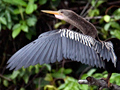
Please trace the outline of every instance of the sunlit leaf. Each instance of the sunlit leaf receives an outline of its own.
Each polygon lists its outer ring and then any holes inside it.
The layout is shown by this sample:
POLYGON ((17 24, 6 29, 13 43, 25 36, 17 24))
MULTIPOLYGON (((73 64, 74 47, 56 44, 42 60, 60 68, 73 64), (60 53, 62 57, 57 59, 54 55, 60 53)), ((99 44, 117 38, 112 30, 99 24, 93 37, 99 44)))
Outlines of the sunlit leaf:
POLYGON ((44 90, 58 90, 55 86, 51 85, 46 85, 44 88, 44 90))
POLYGON ((34 4, 28 4, 26 9, 26 13, 29 14, 31 14, 34 10, 34 4))
POLYGON ((5 25, 7 25, 7 22, 5 17, 0 17, 0 22, 5 25))
POLYGON ((95 69, 91 69, 88 73, 87 71, 87 75, 90 76, 97 70, 95 69))
POLYGON ((52 75, 48 73, 47 75, 46 73, 45 80, 48 81, 53 81, 53 79, 52 75))
POLYGON ((24 25, 21 25, 21 27, 22 31, 27 32, 28 32, 28 27, 25 23, 24 25))
POLYGON ((70 74, 72 71, 72 69, 65 69, 64 72, 64 74, 70 74))
POLYGON ((107 32, 109 30, 111 23, 106 23, 108 24, 105 24, 104 28, 107 32))
POLYGON ((12 33, 12 37, 14 38, 19 35, 20 31, 21 33, 21 28, 17 28, 15 29, 14 29, 12 33))
POLYGON ((106 15, 102 18, 104 18, 104 21, 109 22, 110 20, 110 16, 108 15, 106 15))

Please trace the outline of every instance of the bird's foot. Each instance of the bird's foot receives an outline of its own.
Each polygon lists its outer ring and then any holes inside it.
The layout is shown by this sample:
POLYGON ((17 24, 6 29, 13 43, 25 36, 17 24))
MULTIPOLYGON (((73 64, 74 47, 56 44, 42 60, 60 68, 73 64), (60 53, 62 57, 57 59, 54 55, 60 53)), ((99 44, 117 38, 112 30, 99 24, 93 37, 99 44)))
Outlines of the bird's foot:
POLYGON ((109 82, 111 81, 106 78, 101 78, 101 80, 103 80, 107 83, 108 87, 109 88, 110 88, 112 84, 109 82))

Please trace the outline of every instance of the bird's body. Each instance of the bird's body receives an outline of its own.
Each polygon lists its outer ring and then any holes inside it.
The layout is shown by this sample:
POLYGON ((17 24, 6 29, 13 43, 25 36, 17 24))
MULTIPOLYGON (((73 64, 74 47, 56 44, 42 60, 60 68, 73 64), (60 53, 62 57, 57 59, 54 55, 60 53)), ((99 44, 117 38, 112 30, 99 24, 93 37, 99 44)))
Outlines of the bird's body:
POLYGON ((53 63, 56 61, 60 62, 63 58, 67 59, 70 59, 75 61, 79 61, 85 64, 91 65, 92 66, 101 67, 106 69, 110 75, 108 76, 108 80, 113 72, 120 73, 120 54, 119 56, 120 48, 120 40, 115 38, 112 38, 105 41, 102 41, 98 38, 97 31, 94 25, 84 19, 80 16, 78 15, 74 12, 70 10, 61 10, 57 11, 42 11, 44 12, 54 14, 56 18, 66 21, 78 28, 82 33, 83 34, 70 30, 66 29, 62 29, 50 31, 42 34, 34 41, 27 45, 21 49, 16 53, 12 56, 8 62, 9 63, 8 68, 17 70, 23 66, 26 67, 40 63, 40 64, 47 63, 53 63))

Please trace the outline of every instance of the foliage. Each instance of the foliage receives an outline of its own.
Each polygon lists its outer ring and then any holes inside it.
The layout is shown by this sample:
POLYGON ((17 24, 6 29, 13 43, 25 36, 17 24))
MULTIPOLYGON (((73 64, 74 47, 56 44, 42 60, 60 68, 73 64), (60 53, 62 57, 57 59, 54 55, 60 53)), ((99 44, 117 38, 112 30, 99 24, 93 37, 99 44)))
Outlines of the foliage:
MULTIPOLYGON (((19 70, 15 71, 9 71, 5 69, 7 60, 9 59, 12 54, 24 45, 23 41, 26 42, 25 44, 35 36, 52 28, 52 29, 63 28, 69 28, 68 24, 64 21, 55 20, 51 18, 48 16, 44 14, 45 17, 43 17, 41 12, 39 11, 42 9, 50 9, 57 10, 61 8, 68 8, 73 10, 77 12, 78 13, 82 11, 81 8, 85 7, 86 3, 87 5, 87 0, 83 0, 83 5, 80 1, 76 0, 65 1, 59 0, 0 0, 0 53, 0 57, 1 61, 0 68, 0 89, 2 90, 6 90, 4 89, 8 88, 12 90, 14 89, 21 90, 29 90, 27 89, 34 90, 40 89, 43 90, 91 90, 95 90, 98 88, 94 86, 82 85, 77 84, 78 78, 78 74, 81 74, 82 71, 84 71, 84 66, 82 67, 77 67, 82 64, 75 65, 77 66, 70 65, 66 62, 70 67, 68 68, 64 68, 64 66, 58 65, 58 66, 54 64, 53 66, 50 64, 39 65, 31 66, 25 69, 23 68, 19 70), (71 69, 69 69, 74 67, 76 67, 76 72, 71 69), (28 40, 25 39, 26 36, 28 40)), ((106 39, 112 37, 116 37, 120 39, 120 8, 118 7, 113 8, 104 0, 92 0, 90 3, 89 7, 93 7, 91 9, 87 8, 88 10, 86 17, 91 18, 93 18, 89 20, 97 27, 98 31, 98 33, 102 39, 106 39), (97 19, 96 18, 96 17, 101 17, 97 19)), ((100 73, 96 70, 98 69, 91 69, 82 75, 81 79, 86 79, 87 76, 92 76, 96 78, 100 78, 107 77, 107 71, 100 73)), ((120 74, 118 74, 114 73, 111 78, 110 82, 115 84, 120 85, 120 80, 117 78, 120 78, 120 74)))

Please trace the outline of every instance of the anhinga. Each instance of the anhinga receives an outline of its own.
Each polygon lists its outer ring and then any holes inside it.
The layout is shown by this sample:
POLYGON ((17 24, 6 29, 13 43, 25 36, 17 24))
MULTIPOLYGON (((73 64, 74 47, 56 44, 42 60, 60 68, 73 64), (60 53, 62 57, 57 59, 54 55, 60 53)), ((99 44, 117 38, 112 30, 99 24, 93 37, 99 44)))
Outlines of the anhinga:
POLYGON ((37 39, 25 46, 14 54, 9 60, 8 63, 8 68, 17 70, 24 66, 24 68, 25 68, 31 65, 41 64, 48 63, 53 63, 56 61, 60 62, 63 58, 68 59, 70 59, 75 61, 79 61, 82 63, 87 64, 92 66, 101 67, 105 68, 108 72, 108 76, 106 79, 107 83, 108 82, 113 72, 120 73, 120 54, 119 56, 120 48, 120 40, 116 38, 112 38, 105 41, 102 41, 98 38, 97 31, 94 25, 89 22, 74 12, 70 10, 69 10, 61 9, 63 10, 55 11, 51 11, 43 10, 42 12, 48 13, 50 14, 54 14, 56 18, 63 20, 73 25, 79 29, 82 33, 83 34, 74 31, 72 30, 64 29, 60 29, 46 32, 40 35, 37 39))

